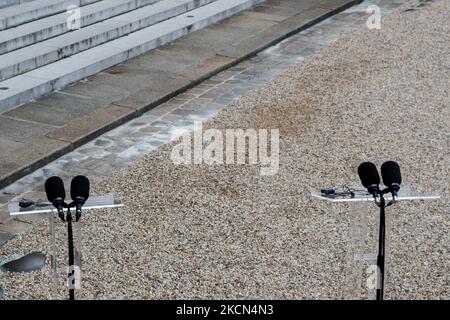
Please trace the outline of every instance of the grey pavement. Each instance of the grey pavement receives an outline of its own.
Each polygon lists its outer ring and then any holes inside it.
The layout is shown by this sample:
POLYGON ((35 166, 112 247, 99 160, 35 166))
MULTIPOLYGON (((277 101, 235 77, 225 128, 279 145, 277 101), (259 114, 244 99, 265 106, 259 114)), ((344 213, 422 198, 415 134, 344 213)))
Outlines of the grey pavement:
POLYGON ((197 32, 124 63, 108 69, 71 86, 43 97, 35 101, 0 114, 0 187, 4 187, 18 179, 131 119, 136 117, 209 78, 219 72, 232 66, 290 35, 314 24, 347 7, 361 1, 349 0, 268 0, 262 5, 197 32))
MULTIPOLYGON (((94 181, 99 181, 143 158, 147 154, 192 128, 194 121, 206 121, 235 100, 285 71, 322 48, 331 44, 344 32, 361 27, 365 24, 368 16, 366 10, 369 5, 374 3, 380 6, 382 15, 389 13, 405 1, 370 0, 366 1, 293 36, 265 50, 256 56, 241 62, 213 76, 190 89, 143 113, 138 117, 99 136, 8 186, 0 190, 0 245, 17 234, 31 228, 34 223, 41 221, 42 216, 14 219, 9 216, 7 209, 7 202, 14 198, 33 198, 45 197, 42 192, 45 179, 52 175, 59 175, 68 182, 75 175, 84 174, 94 181)), ((143 58, 142 61, 135 60, 123 66, 118 66, 108 71, 112 74, 120 73, 123 68, 139 69, 142 64, 149 63, 143 58)), ((131 97, 133 103, 140 103, 147 97, 143 94, 131 97)), ((79 93, 73 88, 69 88, 64 94, 71 90, 71 96, 79 93)), ((49 120, 44 128, 56 124, 49 120)), ((119 107, 119 103, 109 108, 119 107)), ((99 77, 105 77, 102 73, 99 77)))

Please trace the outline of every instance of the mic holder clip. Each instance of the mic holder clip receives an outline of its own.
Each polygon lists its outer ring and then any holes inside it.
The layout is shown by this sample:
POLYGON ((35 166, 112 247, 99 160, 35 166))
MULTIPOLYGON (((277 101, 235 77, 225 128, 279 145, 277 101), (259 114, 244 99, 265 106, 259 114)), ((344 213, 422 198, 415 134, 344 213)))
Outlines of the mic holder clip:
POLYGON ((390 206, 397 202, 397 200, 396 202, 397 192, 395 192, 388 187, 380 191, 380 196, 381 198, 384 194, 391 193, 392 195, 392 200, 386 205, 384 206, 386 207, 390 206))
POLYGON ((64 209, 68 208, 68 204, 65 202, 62 203, 62 208, 64 208, 60 211, 58 211, 58 215, 60 219, 64 222, 66 221, 64 214, 64 209))
MULTIPOLYGON (((76 210, 75 219, 76 223, 77 222, 80 220, 81 216, 81 210, 76 210)), ((77 204, 75 201, 73 201, 67 206, 70 208, 76 208, 77 204)))

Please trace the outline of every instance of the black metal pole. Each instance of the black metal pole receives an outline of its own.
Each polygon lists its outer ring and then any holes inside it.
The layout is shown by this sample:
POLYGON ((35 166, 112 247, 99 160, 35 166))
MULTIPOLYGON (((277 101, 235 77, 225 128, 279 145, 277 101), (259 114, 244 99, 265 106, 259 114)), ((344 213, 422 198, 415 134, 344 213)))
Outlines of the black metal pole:
POLYGON ((73 276, 74 275, 69 272, 77 272, 73 269, 74 265, 74 253, 73 238, 72 217, 70 210, 70 208, 68 208, 67 217, 68 238, 68 242, 69 264, 68 282, 69 286, 69 300, 75 300, 75 290, 73 286, 69 281, 71 281, 71 276, 73 276))
POLYGON ((379 237, 379 244, 377 260, 377 266, 380 274, 379 277, 380 282, 377 288, 376 293, 376 300, 383 300, 384 290, 384 279, 385 257, 385 212, 386 202, 382 194, 380 197, 380 214, 379 237))

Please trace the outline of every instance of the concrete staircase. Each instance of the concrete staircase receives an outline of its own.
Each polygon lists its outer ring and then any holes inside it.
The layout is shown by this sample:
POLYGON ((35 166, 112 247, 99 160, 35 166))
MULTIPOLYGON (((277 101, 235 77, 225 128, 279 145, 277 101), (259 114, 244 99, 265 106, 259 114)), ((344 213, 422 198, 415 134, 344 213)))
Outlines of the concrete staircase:
POLYGON ((83 0, 42 0, 26 1, 0 0, 0 6, 11 4, 0 9, 0 113, 11 109, 54 90, 59 89, 112 66, 149 51, 190 33, 208 26, 243 11, 265 0, 83 0), (80 29, 72 30, 67 22, 72 13, 65 11, 71 4, 79 8, 80 29))

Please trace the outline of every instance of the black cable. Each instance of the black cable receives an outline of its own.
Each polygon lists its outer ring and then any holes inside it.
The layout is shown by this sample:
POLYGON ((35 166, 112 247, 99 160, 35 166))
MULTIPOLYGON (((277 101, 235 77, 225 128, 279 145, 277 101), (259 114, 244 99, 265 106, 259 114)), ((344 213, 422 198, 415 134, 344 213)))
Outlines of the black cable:
POLYGON ((351 188, 345 185, 340 188, 342 189, 336 189, 332 188, 322 189, 322 193, 326 196, 336 198, 336 197, 343 198, 353 198, 357 196, 365 196, 370 194, 366 190, 351 188))
POLYGON ((44 207, 52 205, 46 201, 40 199, 35 201, 23 198, 19 201, 19 206, 22 208, 28 208, 33 206, 38 207, 44 207))

